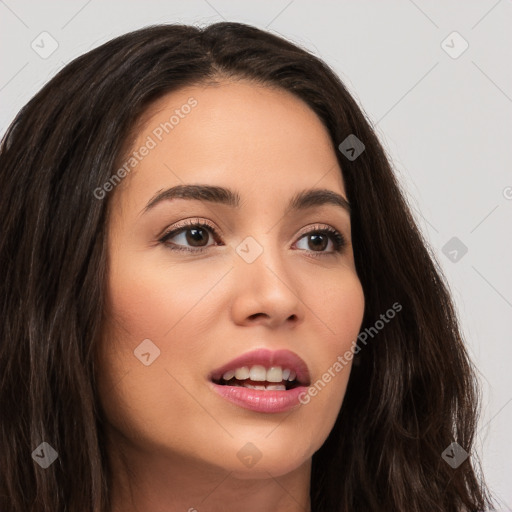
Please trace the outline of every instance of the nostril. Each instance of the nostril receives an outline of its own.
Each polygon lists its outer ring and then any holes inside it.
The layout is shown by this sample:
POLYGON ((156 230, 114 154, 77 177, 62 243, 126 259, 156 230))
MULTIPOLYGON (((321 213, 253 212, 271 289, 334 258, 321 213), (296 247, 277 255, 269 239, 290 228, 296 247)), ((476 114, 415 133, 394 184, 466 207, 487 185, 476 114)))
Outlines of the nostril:
POLYGON ((270 316, 264 313, 256 313, 249 316, 250 321, 251 320, 254 320, 261 316, 265 317, 263 318, 267 318, 270 316))

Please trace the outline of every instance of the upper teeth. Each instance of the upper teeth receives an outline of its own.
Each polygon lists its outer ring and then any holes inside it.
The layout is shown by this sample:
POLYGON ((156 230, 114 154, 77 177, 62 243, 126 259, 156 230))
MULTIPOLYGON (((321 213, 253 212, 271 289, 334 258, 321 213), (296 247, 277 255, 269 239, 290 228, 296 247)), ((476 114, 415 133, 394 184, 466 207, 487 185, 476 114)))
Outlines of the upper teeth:
POLYGON ((227 371, 223 375, 223 379, 227 381, 234 377, 238 380, 244 380, 249 379, 253 381, 257 381, 280 382, 284 380, 293 381, 296 377, 296 372, 289 369, 283 369, 279 366, 271 367, 268 369, 261 365, 255 365, 250 368, 246 366, 227 371))

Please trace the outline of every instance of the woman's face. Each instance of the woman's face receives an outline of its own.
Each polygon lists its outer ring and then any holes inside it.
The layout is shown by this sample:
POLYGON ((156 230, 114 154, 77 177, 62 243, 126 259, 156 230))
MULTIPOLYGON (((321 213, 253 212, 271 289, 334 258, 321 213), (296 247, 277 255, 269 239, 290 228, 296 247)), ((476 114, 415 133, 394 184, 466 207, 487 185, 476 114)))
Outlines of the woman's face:
POLYGON ((344 397, 351 366, 350 361, 341 371, 335 362, 352 348, 362 323, 364 298, 352 255, 350 215, 343 205, 330 201, 290 202, 306 191, 323 189, 347 199, 335 148, 320 120, 309 107, 291 94, 242 81, 214 86, 191 86, 169 94, 149 109, 126 162, 127 175, 114 191, 109 228, 108 310, 98 359, 100 399, 108 421, 110 436, 127 455, 131 450, 147 457, 155 456, 229 470, 241 478, 279 476, 307 464, 331 431, 344 397), (175 186, 225 187, 234 193, 239 204, 206 194, 200 198, 163 196, 155 202, 157 195, 175 186), (298 392, 318 382, 316 396, 298 392), (346 243, 339 248, 337 238, 324 229, 340 233, 346 243))

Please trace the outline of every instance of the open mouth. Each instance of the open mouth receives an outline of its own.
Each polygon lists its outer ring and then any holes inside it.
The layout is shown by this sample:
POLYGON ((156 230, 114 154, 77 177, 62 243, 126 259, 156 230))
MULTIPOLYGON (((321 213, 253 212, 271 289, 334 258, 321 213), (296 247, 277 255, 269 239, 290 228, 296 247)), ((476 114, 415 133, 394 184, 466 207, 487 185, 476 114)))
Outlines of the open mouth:
POLYGON ((255 365, 251 367, 244 366, 233 370, 228 370, 219 378, 211 378, 212 382, 219 385, 226 386, 243 387, 251 389, 273 391, 286 391, 303 385, 307 385, 307 382, 301 382, 294 370, 288 368, 274 367, 267 368, 261 365, 255 365))
POLYGON ((286 412, 301 405, 300 397, 306 386, 310 385, 310 374, 307 365, 303 359, 290 350, 271 350, 263 348, 247 352, 211 372, 208 377, 212 385, 212 390, 226 400, 239 407, 260 413, 269 414, 286 412))

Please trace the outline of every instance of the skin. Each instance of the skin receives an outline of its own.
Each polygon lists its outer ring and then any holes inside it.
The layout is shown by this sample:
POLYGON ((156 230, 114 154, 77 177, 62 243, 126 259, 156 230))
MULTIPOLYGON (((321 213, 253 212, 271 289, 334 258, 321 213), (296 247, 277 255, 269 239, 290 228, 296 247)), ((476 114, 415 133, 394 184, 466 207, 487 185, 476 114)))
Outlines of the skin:
POLYGON ((113 471, 112 493, 113 512, 153 511, 225 512, 243 506, 244 512, 310 511, 309 488, 312 455, 321 447, 332 428, 344 398, 351 362, 308 403, 285 413, 261 413, 240 408, 211 391, 207 374, 249 350, 261 348, 294 350, 308 365, 312 383, 318 380, 351 345, 360 330, 364 311, 364 294, 354 266, 349 213, 334 205, 324 205, 285 215, 285 208, 293 194, 308 188, 325 188, 347 197, 334 146, 320 120, 308 106, 289 93, 244 81, 223 81, 218 85, 186 87, 155 102, 142 118, 131 152, 142 146, 154 129, 192 96, 199 102, 142 160, 113 192, 108 229, 109 251, 108 292, 104 334, 97 357, 100 400, 106 417, 107 451, 113 471), (147 202, 159 191, 178 184, 200 184, 225 186, 238 192, 242 201, 240 209, 204 201, 181 199, 166 200, 142 214, 147 202), (157 241, 164 232, 187 218, 212 223, 220 238, 207 231, 199 245, 208 246, 202 254, 171 250, 172 243, 194 249, 184 231, 166 245, 157 241), (344 235, 348 245, 337 254, 333 241, 326 235, 326 246, 318 248, 304 233, 330 225, 344 235), (263 253, 250 265, 234 250, 249 235, 261 245, 263 253), (161 355, 146 367, 133 352, 147 338, 159 348, 161 355), (236 455, 250 441, 261 452, 261 460, 247 468, 236 455))

